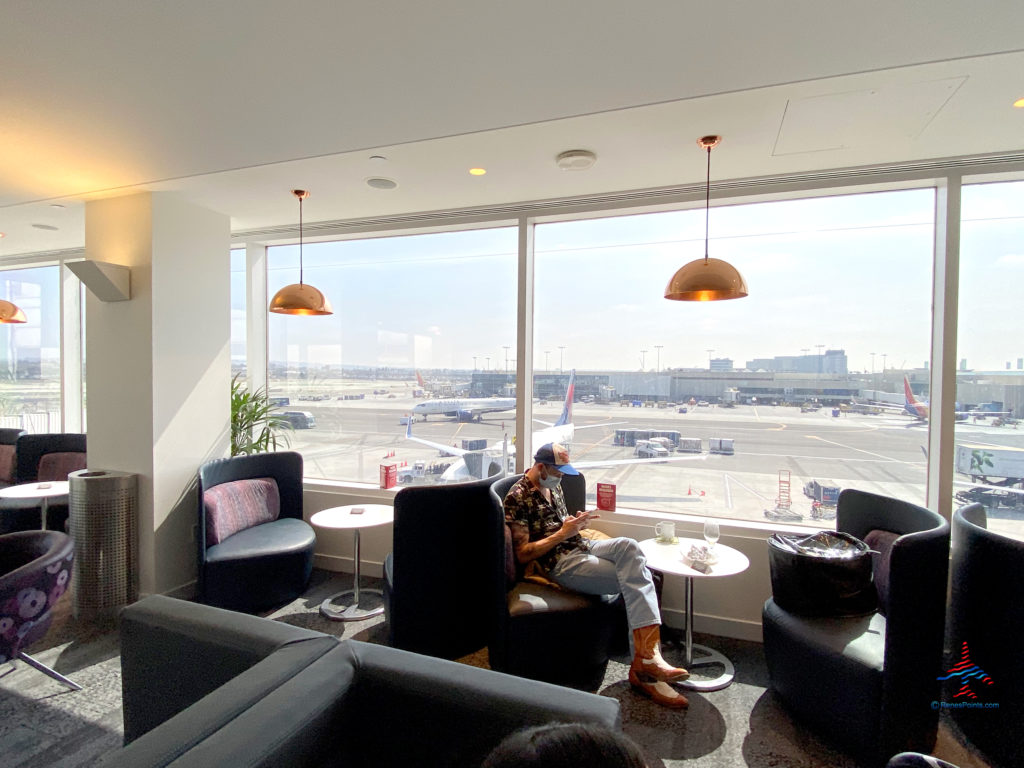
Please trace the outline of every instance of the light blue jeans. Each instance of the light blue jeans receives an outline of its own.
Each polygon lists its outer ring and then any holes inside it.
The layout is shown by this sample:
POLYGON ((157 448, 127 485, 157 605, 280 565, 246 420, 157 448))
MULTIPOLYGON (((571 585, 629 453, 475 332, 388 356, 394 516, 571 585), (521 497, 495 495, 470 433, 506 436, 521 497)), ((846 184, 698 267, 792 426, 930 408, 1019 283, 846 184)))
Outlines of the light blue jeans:
MULTIPOLYGON (((563 556, 549 572, 549 577, 563 587, 581 593, 599 595, 623 594, 630 630, 661 623, 655 587, 644 557, 636 541, 629 538, 620 537, 612 539, 589 541, 589 553, 583 552, 574 553, 563 556)), ((632 651, 632 632, 629 645, 632 651)))

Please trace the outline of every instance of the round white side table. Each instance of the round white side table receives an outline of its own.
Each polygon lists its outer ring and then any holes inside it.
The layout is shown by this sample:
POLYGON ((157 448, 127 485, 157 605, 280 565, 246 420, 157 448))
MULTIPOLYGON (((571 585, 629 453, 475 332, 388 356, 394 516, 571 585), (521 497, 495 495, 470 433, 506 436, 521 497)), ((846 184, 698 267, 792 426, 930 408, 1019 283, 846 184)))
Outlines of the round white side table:
POLYGON ((360 608, 361 593, 382 595, 382 591, 374 589, 360 589, 360 529, 392 524, 394 515, 392 506, 377 504, 361 504, 335 507, 326 509, 313 514, 310 519, 311 524, 316 527, 336 529, 352 529, 354 533, 354 572, 352 589, 342 591, 323 600, 319 609, 322 616, 335 621, 358 621, 378 615, 384 611, 383 605, 372 608, 360 608), (338 607, 333 604, 348 595, 352 596, 345 607, 338 607))
POLYGON ((687 669, 716 664, 724 666, 723 674, 716 678, 708 680, 689 679, 675 684, 691 690, 706 691, 720 690, 730 685, 735 675, 734 665, 723 653, 705 646, 693 644, 692 633, 694 607, 693 590, 693 580, 733 575, 743 572, 749 567, 749 560, 743 553, 722 544, 716 544, 713 549, 718 561, 712 565, 709 572, 703 573, 687 566, 684 561, 684 555, 692 545, 707 546, 703 539, 679 538, 678 543, 667 544, 653 538, 640 541, 639 545, 646 558, 648 566, 665 574, 682 576, 685 580, 685 656, 684 665, 687 669), (702 655, 696 658, 692 655, 694 650, 700 651, 702 655))
POLYGON ((40 502, 41 512, 41 529, 46 530, 47 513, 49 500, 61 497, 67 497, 69 492, 69 481, 57 481, 26 483, 15 485, 0 489, 0 498, 27 500, 36 500, 40 502))

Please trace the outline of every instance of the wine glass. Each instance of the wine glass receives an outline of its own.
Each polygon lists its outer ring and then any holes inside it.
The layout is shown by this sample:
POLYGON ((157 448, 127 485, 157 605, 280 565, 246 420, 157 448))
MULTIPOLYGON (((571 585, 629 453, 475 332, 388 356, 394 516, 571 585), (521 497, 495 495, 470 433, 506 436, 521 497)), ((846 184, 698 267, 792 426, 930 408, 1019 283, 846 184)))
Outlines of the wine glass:
POLYGON ((713 550, 715 543, 720 539, 720 532, 718 520, 706 519, 704 523, 703 532, 703 536, 705 540, 709 545, 709 549, 713 550))

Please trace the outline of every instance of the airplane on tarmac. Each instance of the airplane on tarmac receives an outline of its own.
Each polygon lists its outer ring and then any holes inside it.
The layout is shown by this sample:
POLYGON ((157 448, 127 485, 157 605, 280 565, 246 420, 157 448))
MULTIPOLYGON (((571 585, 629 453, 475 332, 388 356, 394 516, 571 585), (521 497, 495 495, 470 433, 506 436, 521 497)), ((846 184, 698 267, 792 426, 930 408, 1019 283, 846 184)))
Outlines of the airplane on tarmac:
POLYGON ((474 421, 480 421, 483 414, 503 411, 514 410, 517 402, 515 397, 502 398, 497 396, 487 398, 447 398, 426 400, 415 405, 412 410, 413 416, 422 415, 425 421, 430 414, 454 417, 461 422, 474 421))
MULTIPOLYGON (((908 376, 904 375, 904 391, 905 399, 903 407, 897 404, 874 401, 868 402, 872 407, 891 412, 909 415, 918 422, 927 423, 930 416, 930 407, 928 401, 917 399, 910 386, 908 376)), ((960 410, 959 404, 955 404, 955 419, 962 422, 972 416, 1005 416, 1011 412, 1005 411, 988 411, 975 409, 969 410, 960 410)))
MULTIPOLYGON (((438 479, 442 483, 470 480, 476 477, 467 465, 467 454, 481 454, 493 460, 490 464, 501 462, 498 466, 504 466, 507 472, 513 471, 510 459, 515 456, 516 445, 508 443, 507 436, 501 445, 478 451, 472 451, 427 440, 412 435, 412 421, 407 422, 406 439, 436 448, 445 453, 458 456, 438 479)), ((575 370, 571 370, 563 407, 558 419, 550 424, 538 419, 534 420, 546 425, 543 429, 535 430, 531 437, 530 455, 534 454, 541 446, 552 442, 570 445, 576 430, 615 425, 607 423, 576 426, 573 422, 572 409, 574 398, 574 388, 575 370)), ((661 463, 707 459, 706 455, 691 455, 683 456, 617 459, 590 461, 572 461, 573 467, 580 469, 628 464, 661 463)), ((481 475, 487 476, 489 464, 481 464, 481 475)))

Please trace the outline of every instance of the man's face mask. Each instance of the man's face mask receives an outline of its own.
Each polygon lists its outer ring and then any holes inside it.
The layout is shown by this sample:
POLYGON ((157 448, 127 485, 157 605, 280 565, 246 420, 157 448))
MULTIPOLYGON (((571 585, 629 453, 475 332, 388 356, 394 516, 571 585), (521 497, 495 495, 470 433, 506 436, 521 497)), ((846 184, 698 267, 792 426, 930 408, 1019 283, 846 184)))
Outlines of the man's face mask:
POLYGON ((553 489, 559 486, 561 479, 561 473, 556 475, 554 469, 546 468, 542 472, 539 479, 540 485, 549 489, 553 489))

